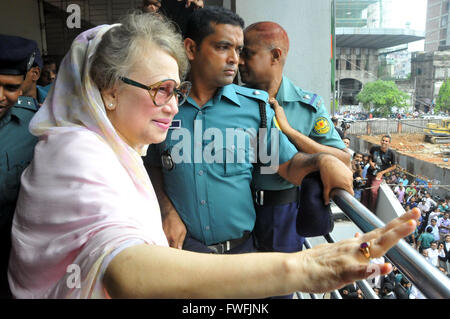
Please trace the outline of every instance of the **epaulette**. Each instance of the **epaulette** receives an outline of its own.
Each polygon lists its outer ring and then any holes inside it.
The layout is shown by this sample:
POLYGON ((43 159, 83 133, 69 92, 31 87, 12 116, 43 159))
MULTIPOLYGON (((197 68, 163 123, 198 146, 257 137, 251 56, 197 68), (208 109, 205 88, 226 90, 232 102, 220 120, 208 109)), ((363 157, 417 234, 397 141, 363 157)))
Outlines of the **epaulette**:
POLYGON ((310 106, 317 110, 321 107, 322 107, 324 102, 323 99, 320 95, 310 92, 302 90, 299 89, 298 92, 300 96, 300 102, 301 102, 310 106))
POLYGON ((37 105, 37 101, 34 98, 26 96, 19 96, 18 100, 14 106, 14 107, 21 108, 29 110, 36 112, 38 109, 37 105))
POLYGON ((269 101, 268 100, 268 94, 266 91, 257 89, 249 88, 235 85, 235 92, 246 97, 259 100, 265 102, 269 101))

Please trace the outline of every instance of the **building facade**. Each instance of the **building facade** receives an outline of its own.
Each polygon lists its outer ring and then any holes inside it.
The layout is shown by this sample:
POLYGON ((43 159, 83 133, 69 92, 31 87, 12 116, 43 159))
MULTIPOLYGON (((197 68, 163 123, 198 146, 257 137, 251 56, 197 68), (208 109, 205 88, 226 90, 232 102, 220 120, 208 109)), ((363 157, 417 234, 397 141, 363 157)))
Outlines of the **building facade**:
POLYGON ((354 105, 358 104, 356 97, 366 83, 374 81, 380 78, 396 78, 408 77, 410 67, 408 63, 404 61, 404 53, 399 53, 399 49, 393 50, 393 55, 385 53, 383 49, 396 47, 404 45, 402 50, 407 50, 407 43, 423 39, 423 32, 412 30, 406 27, 402 29, 392 28, 395 17, 395 12, 392 8, 392 0, 336 0, 336 97, 341 105, 354 105), (397 60, 398 56, 402 58, 401 62, 397 60))
POLYGON ((412 78, 413 78, 416 95, 415 96, 415 105, 416 109, 424 110, 425 112, 429 112, 433 106, 436 98, 439 93, 439 90, 445 80, 450 78, 450 50, 445 50, 443 51, 421 52, 416 52, 412 54, 411 67, 412 78))
POLYGON ((427 16, 425 36, 425 51, 428 52, 437 51, 441 47, 446 47, 450 46, 450 31, 447 31, 450 27, 449 10, 450 12, 450 0, 428 0, 427 7, 427 16))

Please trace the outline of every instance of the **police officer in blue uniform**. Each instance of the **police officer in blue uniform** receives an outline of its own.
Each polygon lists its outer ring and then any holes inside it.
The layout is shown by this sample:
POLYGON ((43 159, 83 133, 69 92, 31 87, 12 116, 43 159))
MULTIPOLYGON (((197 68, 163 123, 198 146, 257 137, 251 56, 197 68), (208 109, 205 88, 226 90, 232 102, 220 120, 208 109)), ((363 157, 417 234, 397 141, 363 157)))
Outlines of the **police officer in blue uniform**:
POLYGON ((34 147, 38 139, 29 132, 28 124, 37 110, 37 101, 29 97, 19 98, 22 93, 22 87, 26 74, 33 66, 37 48, 34 41, 14 36, 0 35, 0 298, 7 298, 11 296, 7 279, 7 270, 10 248, 11 224, 20 186, 20 178, 23 171, 30 162, 33 156, 34 147))
MULTIPOLYGON (((187 28, 185 43, 186 52, 191 64, 190 78, 192 85, 190 96, 180 108, 165 142, 150 148, 144 161, 149 169, 152 181, 159 200, 163 217, 163 226, 170 245, 174 247, 209 253, 240 253, 254 250, 252 235, 255 219, 255 214, 250 185, 256 159, 273 173, 277 172, 296 184, 309 172, 320 169, 330 169, 320 155, 314 156, 299 153, 283 133, 275 127, 274 113, 266 102, 268 97, 266 92, 242 87, 232 84, 237 71, 240 52, 243 45, 243 20, 231 11, 217 6, 197 10, 191 15, 187 28), (254 141, 262 122, 266 124, 267 131, 261 130, 256 145, 263 152, 257 152, 254 141), (261 156, 254 154, 270 154, 270 160, 261 156)), ((352 189, 351 171, 345 172, 346 167, 332 156, 324 155, 328 162, 341 168, 344 174, 336 179, 329 170, 323 173, 331 179, 327 182, 342 188, 352 189)))
MULTIPOLYGON (((283 73, 284 66, 289 47, 289 41, 286 31, 278 24, 271 22, 260 22, 250 25, 244 32, 244 46, 241 62, 239 66, 241 78, 246 85, 268 91, 279 124, 282 130, 300 151, 312 154, 322 152, 333 154, 345 164, 350 166, 350 154, 345 151, 345 146, 335 129, 321 97, 314 93, 303 90, 292 83, 283 73)), ((304 238, 298 234, 296 227, 298 211, 306 208, 301 206, 301 190, 278 175, 264 175, 256 173, 253 181, 256 193, 256 201, 257 219, 255 229, 259 251, 270 251, 293 252, 302 249, 304 238)), ((306 207, 313 211, 323 206, 323 202, 312 202, 313 207, 306 207)))
POLYGON ((17 103, 22 105, 27 104, 33 103, 40 107, 44 101, 51 86, 45 87, 37 84, 40 78, 43 67, 43 62, 40 51, 38 47, 36 41, 22 38, 22 41, 26 41, 28 46, 28 50, 33 52, 31 57, 32 61, 32 64, 25 77, 25 81, 22 85, 22 95, 19 99, 17 103))

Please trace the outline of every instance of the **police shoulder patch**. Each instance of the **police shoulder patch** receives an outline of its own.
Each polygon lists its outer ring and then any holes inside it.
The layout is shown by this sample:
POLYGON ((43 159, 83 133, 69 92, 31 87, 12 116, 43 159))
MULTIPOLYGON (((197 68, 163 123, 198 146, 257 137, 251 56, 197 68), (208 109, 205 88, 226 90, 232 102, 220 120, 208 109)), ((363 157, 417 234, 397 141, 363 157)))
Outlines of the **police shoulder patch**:
POLYGON ((314 132, 317 134, 325 134, 329 132, 331 128, 331 124, 329 122, 327 118, 323 117, 318 117, 320 118, 317 118, 314 124, 314 132))

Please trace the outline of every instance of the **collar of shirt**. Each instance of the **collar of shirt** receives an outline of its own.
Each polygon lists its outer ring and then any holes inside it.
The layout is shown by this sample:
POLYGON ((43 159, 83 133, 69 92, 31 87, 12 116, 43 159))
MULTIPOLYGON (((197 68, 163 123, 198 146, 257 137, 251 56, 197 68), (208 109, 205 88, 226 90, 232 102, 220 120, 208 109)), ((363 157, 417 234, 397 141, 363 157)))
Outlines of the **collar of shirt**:
POLYGON ((310 106, 315 110, 317 110, 316 102, 318 102, 319 98, 316 94, 311 94, 303 91, 299 88, 294 85, 286 76, 283 76, 276 98, 278 101, 291 102, 300 102, 310 106))
MULTIPOLYGON (((12 118, 12 108, 7 111, 7 112, 0 120, 0 128, 2 128, 8 124, 11 120, 12 118)), ((15 115, 14 118, 17 118, 15 115)))
MULTIPOLYGON (((201 109, 212 106, 218 103, 223 99, 221 98, 225 98, 232 102, 235 106, 239 107, 241 106, 240 101, 236 93, 235 89, 234 84, 230 84, 225 86, 218 89, 213 97, 201 107, 201 109)), ((198 105, 193 98, 189 96, 186 101, 188 103, 196 108, 200 109, 198 105)))

